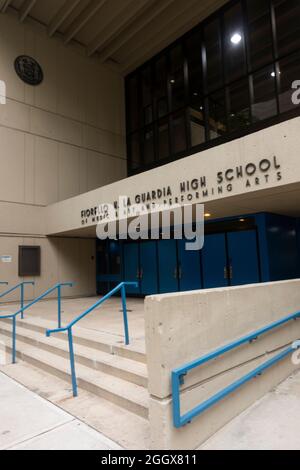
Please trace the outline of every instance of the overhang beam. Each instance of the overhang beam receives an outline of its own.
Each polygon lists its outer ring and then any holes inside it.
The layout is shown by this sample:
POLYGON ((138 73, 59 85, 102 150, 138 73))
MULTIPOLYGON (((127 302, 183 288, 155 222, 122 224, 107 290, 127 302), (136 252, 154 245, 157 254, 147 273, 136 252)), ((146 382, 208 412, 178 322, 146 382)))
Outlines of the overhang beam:
POLYGON ((0 3, 0 11, 3 13, 5 13, 7 9, 10 5, 12 2, 12 0, 1 0, 0 3))
POLYGON ((67 44, 71 41, 74 37, 89 21, 95 14, 104 4, 107 0, 93 0, 75 20, 70 27, 66 33, 64 39, 64 43, 67 44))
MULTIPOLYGON (((148 7, 149 0, 134 0, 115 16, 112 21, 108 24, 106 26, 87 47, 87 54, 90 58, 97 50, 105 45, 110 39, 130 22, 134 21, 135 17, 148 7)), ((151 3, 154 0, 150 0, 151 3)))
POLYGON ((117 37, 112 43, 99 54, 98 59, 103 63, 110 57, 121 47, 125 44, 136 34, 140 31, 155 18, 173 3, 176 0, 167 0, 163 1, 159 0, 157 7, 151 7, 150 11, 145 12, 145 14, 136 25, 128 29, 124 34, 117 37))
POLYGON ((64 22, 77 6, 80 2, 80 0, 66 0, 64 4, 59 10, 53 19, 48 27, 48 34, 51 38, 52 37, 62 24, 64 22))

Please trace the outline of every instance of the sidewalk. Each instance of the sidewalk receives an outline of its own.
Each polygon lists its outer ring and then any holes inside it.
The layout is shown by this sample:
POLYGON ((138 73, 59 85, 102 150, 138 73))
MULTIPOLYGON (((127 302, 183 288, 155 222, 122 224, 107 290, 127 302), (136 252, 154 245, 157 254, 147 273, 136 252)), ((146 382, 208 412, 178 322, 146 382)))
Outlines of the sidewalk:
POLYGON ((0 450, 104 450, 121 449, 118 445, 101 434, 64 411, 28 390, 0 372, 0 450))

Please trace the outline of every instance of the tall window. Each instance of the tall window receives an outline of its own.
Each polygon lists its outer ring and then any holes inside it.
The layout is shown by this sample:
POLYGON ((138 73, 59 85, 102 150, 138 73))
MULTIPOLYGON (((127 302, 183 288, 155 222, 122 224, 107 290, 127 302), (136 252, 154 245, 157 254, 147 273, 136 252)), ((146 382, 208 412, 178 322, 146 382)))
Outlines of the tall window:
POLYGON ((126 78, 127 134, 128 162, 129 174, 136 173, 204 149, 250 132, 300 114, 300 106, 292 102, 293 82, 300 79, 300 0, 233 0, 126 78))

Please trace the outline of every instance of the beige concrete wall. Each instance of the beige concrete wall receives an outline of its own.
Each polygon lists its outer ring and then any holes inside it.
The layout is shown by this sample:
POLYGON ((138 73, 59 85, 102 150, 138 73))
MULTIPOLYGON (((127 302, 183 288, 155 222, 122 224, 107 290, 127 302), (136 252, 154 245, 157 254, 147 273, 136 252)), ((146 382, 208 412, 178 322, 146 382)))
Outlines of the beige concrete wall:
POLYGON ((0 15, 0 79, 6 82, 7 104, 0 106, 0 201, 45 205, 74 196, 120 179, 126 176, 126 166, 123 80, 121 76, 87 58, 79 47, 65 47, 59 39, 49 38, 44 28, 31 23, 21 24, 14 15, 0 15), (20 54, 26 54, 35 58, 42 66, 44 73, 44 81, 40 86, 34 87, 24 84, 15 73, 14 61, 20 54))
MULTIPOLYGON (((7 281, 11 287, 23 281, 35 280, 35 287, 26 286, 26 299, 33 299, 53 285, 59 282, 66 282, 71 281, 75 283, 73 288, 64 288, 62 292, 63 296, 84 296, 95 295, 96 291, 96 263, 95 258, 96 254, 95 245, 95 240, 91 239, 69 238, 22 237, 20 236, 0 236, 1 255, 8 255, 12 257, 12 263, 4 263, 0 261, 0 281, 7 281), (41 276, 36 277, 20 278, 18 275, 18 249, 19 245, 39 245, 41 248, 41 276)), ((0 300, 4 302, 18 300, 20 297, 20 292, 18 291, 0 300)), ((0 292, 3 292, 8 288, 5 286, 0 286, 0 292)), ((56 292, 52 296, 56 296, 56 292)))
MULTIPOLYGON (((145 314, 146 320, 146 342, 149 378, 151 436, 153 448, 174 449, 195 449, 219 428, 290 374, 295 368, 289 357, 240 389, 181 429, 174 429, 172 421, 171 379, 172 370, 242 336, 294 312, 299 311, 300 303, 300 280, 274 283, 155 296, 146 298, 145 314)), ((300 336, 300 321, 293 321, 261 337, 256 342, 242 346, 209 363, 190 372, 187 376, 181 390, 181 399, 182 413, 186 412, 271 357, 300 336)))
MULTIPOLYGON (((0 80, 5 82, 7 95, 6 104, 0 106, 0 255, 12 255, 12 263, 5 264, 0 261, 0 279, 7 280, 12 285, 22 281, 18 276, 18 245, 23 244, 40 244, 42 249, 42 273, 34 289, 26 288, 31 298, 58 281, 75 280, 77 285, 65 294, 82 295, 95 294, 95 261, 90 258, 94 255, 94 240, 64 239, 46 240, 46 205, 75 196, 126 177, 124 90, 123 78, 114 71, 100 65, 96 60, 88 59, 80 46, 65 47, 59 38, 48 38, 45 28, 29 20, 24 24, 19 22, 17 15, 11 11, 6 15, 0 15, 0 80), (40 63, 44 72, 44 83, 35 87, 24 84, 15 73, 14 64, 16 57, 23 54, 30 55, 40 63)), ((7 300, 14 300, 17 296, 10 296, 7 300)))

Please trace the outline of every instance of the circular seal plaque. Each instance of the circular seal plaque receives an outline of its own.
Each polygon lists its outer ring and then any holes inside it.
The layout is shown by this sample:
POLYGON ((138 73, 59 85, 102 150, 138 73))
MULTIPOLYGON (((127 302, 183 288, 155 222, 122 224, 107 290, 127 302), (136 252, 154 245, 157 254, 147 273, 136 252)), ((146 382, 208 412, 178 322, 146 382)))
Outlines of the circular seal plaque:
POLYGON ((20 79, 27 84, 34 86, 38 85, 42 83, 44 77, 43 75, 43 71, 41 67, 37 61, 31 57, 23 55, 16 58, 15 63, 15 70, 20 79))

